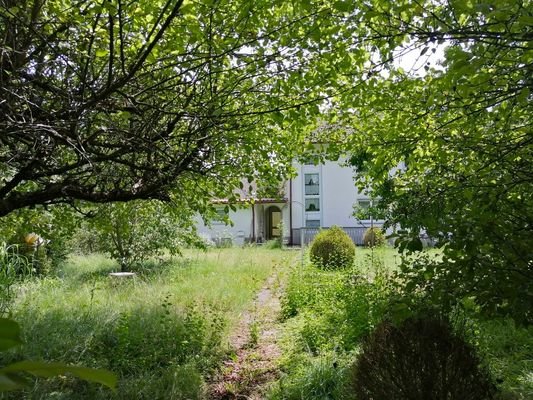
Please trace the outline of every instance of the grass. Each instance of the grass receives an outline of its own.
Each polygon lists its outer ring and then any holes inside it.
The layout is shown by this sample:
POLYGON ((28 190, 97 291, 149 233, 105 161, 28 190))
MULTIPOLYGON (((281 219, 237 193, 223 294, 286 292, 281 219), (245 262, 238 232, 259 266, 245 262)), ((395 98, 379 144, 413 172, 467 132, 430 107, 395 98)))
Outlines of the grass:
POLYGON ((510 319, 487 320, 475 321, 476 337, 474 343, 483 355, 491 373, 501 389, 509 399, 524 400, 533 399, 533 326, 525 327, 519 327, 510 319))
MULTIPOLYGON (((400 260, 398 253, 392 248, 385 247, 373 250, 358 248, 353 268, 337 270, 321 270, 310 264, 308 259, 304 259, 302 264, 292 269, 287 277, 285 294, 282 300, 282 313, 284 318, 282 344, 283 355, 280 364, 283 376, 272 388, 268 396, 269 400, 309 399, 353 399, 349 384, 351 367, 358 353, 361 339, 372 331, 389 310, 390 296, 393 292, 391 271, 397 270, 400 260)), ((469 339, 476 348, 490 371, 495 382, 502 392, 502 399, 521 400, 533 398, 533 328, 516 327, 511 320, 480 320, 477 316, 466 313, 464 317, 472 328, 469 339)), ((429 250, 430 254, 440 256, 437 250, 429 250)))
POLYGON ((282 344, 283 355, 280 365, 284 375, 272 388, 268 396, 270 400, 293 399, 347 399, 346 385, 348 372, 357 350, 360 339, 372 330, 382 317, 389 290, 383 277, 387 273, 397 268, 400 258, 392 248, 363 249, 357 248, 353 268, 333 270, 315 268, 306 258, 303 264, 294 268, 287 278, 286 290, 282 300, 282 315, 285 321, 283 329, 282 344))
MULTIPOLYGON (((114 262, 101 255, 93 255, 88 257, 72 256, 58 277, 30 280, 20 287, 18 296, 13 308, 13 316, 22 326, 25 344, 20 350, 2 355, 3 363, 23 358, 65 362, 99 368, 107 368, 119 374, 120 383, 117 393, 67 377, 36 381, 24 394, 24 398, 37 399, 137 399, 150 398, 195 399, 204 397, 205 379, 226 349, 227 332, 238 320, 242 312, 249 307, 256 292, 273 269, 283 265, 287 252, 254 248, 213 249, 207 252, 187 250, 183 257, 145 265, 134 278, 112 278, 107 275, 119 268, 114 262)), ((21 398, 19 393, 3 398, 21 398)))
MULTIPOLYGON (((135 279, 109 278, 108 273, 119 269, 117 264, 102 255, 72 256, 57 277, 29 280, 19 287, 16 300, 12 308, 13 316, 22 326, 25 345, 16 351, 2 354, 0 365, 21 359, 57 361, 113 370, 120 377, 117 393, 67 376, 46 380, 36 380, 24 393, 2 394, 1 399, 205 399, 206 379, 220 362, 227 347, 227 333, 239 320, 242 313, 251 306, 255 294, 275 268, 279 268, 277 284, 286 288, 282 302, 283 326, 281 370, 282 378, 272 388, 268 396, 271 400, 292 399, 351 399, 348 388, 349 372, 358 351, 361 338, 372 330, 385 313, 390 289, 389 272, 398 268, 400 257, 392 248, 357 249, 353 269, 333 271, 316 269, 301 252, 253 248, 212 249, 207 252, 187 250, 182 257, 147 263, 137 270, 135 279), (293 268, 285 268, 290 260, 293 268)), ((533 333, 531 328, 518 327, 508 320, 472 320, 473 333, 471 340, 480 352, 506 399, 525 400, 533 397, 533 333)))

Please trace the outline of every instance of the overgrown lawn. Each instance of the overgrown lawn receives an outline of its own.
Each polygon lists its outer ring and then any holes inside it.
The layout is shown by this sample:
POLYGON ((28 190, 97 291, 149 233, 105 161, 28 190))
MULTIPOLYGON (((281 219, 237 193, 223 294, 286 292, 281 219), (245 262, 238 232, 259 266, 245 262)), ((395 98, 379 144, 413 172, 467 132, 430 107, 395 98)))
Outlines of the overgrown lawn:
MULTIPOLYGON (((324 270, 311 265, 308 259, 293 268, 287 278, 285 294, 282 299, 283 331, 282 343, 283 355, 280 364, 282 372, 281 379, 272 387, 268 399, 273 400, 293 400, 355 399, 350 385, 352 366, 358 353, 361 340, 372 331, 383 318, 390 318, 402 310, 394 310, 400 303, 395 303, 394 274, 401 260, 397 251, 389 247, 372 250, 357 248, 353 268, 334 270, 324 270)), ((533 398, 533 332, 532 328, 516 327, 511 320, 483 320, 472 310, 466 309, 459 311, 461 322, 468 327, 467 338, 477 349, 505 399, 523 400, 533 398)), ((439 258, 439 251, 429 249, 428 254, 439 258)))
MULTIPOLYGON (((25 345, 16 351, 2 356, 3 363, 24 358, 64 362, 91 367, 107 368, 119 374, 119 386, 116 393, 66 376, 58 379, 37 380, 22 396, 31 399, 153 399, 157 398, 188 399, 203 398, 206 378, 227 348, 227 333, 251 302, 256 292, 275 267, 280 269, 288 255, 286 251, 255 248, 213 249, 207 252, 189 250, 180 258, 145 264, 142 269, 137 270, 134 278, 110 278, 109 273, 118 270, 118 265, 101 255, 72 256, 57 278, 34 279, 20 286, 12 317, 22 325, 25 345)), ((3 395, 7 398, 21 398, 21 394, 3 395)))

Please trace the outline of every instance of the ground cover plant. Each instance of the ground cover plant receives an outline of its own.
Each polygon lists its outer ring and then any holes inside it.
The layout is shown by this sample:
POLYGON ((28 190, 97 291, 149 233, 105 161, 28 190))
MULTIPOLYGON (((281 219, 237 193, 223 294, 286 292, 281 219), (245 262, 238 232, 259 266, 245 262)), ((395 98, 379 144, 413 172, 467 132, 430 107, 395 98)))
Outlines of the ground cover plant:
POLYGON ((273 399, 344 399, 347 373, 360 340, 371 331, 382 319, 390 290, 387 274, 390 272, 383 267, 392 268, 399 260, 397 253, 390 248, 368 249, 357 248, 355 255, 353 267, 336 270, 326 270, 316 267, 308 260, 301 266, 295 267, 290 273, 282 303, 282 315, 284 319, 283 356, 281 362, 281 369, 285 374, 269 395, 273 399))
MULTIPOLYGON (((424 307, 438 313, 438 306, 430 303, 424 306, 422 302, 428 300, 423 296, 407 301, 400 296, 395 281, 403 260, 395 249, 388 247, 370 249, 357 248, 353 269, 323 270, 315 267, 308 261, 292 269, 288 277, 285 293, 282 299, 283 331, 282 345, 283 353, 280 363, 283 377, 271 388, 269 399, 354 399, 352 371, 363 342, 384 319, 390 319, 398 323, 424 307)), ((495 384, 501 398, 526 400, 532 396, 533 388, 531 361, 533 354, 533 336, 530 328, 518 326, 510 319, 487 319, 479 314, 475 306, 466 304, 452 315, 453 327, 479 355, 483 369, 490 372, 491 383, 495 384)), ((435 250, 427 250, 427 257, 440 257, 440 253, 435 250)))
MULTIPOLYGON (((65 362, 92 367, 109 369, 119 375, 117 393, 65 376, 49 380, 38 380, 21 395, 26 398, 89 399, 128 399, 159 398, 190 399, 203 398, 206 378, 226 349, 226 334, 249 304, 264 280, 285 256, 282 251, 248 248, 244 249, 214 249, 206 253, 199 251, 186 251, 184 258, 169 259, 165 264, 146 264, 134 279, 109 278, 108 273, 119 268, 117 263, 100 255, 71 257, 59 276, 26 281, 19 287, 18 296, 12 307, 13 317, 20 323, 26 344, 19 349, 2 355, 2 364, 23 358, 65 362)), ((20 398, 21 393, 4 394, 2 398, 20 398)))

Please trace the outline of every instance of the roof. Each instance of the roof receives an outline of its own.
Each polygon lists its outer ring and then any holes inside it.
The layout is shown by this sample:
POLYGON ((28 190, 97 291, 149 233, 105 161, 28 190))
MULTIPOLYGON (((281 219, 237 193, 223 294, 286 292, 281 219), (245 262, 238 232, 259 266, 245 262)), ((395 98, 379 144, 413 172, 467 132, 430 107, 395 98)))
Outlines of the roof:
MULTIPOLYGON (((283 203, 287 203, 288 199, 284 197, 282 198, 243 198, 236 200, 236 203, 243 204, 262 204, 283 203)), ((229 204, 229 200, 227 199, 214 199, 212 202, 215 204, 229 204)))

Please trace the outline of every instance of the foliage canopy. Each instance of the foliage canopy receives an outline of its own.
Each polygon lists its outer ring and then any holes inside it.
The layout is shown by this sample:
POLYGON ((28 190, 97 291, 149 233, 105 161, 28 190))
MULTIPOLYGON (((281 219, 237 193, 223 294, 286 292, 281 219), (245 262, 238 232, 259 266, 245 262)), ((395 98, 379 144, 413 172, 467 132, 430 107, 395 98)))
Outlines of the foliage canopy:
POLYGON ((0 111, 3 116, 0 126, 0 216, 24 207, 82 200, 100 203, 138 199, 170 199, 172 190, 185 191, 192 181, 204 189, 204 198, 230 197, 245 176, 258 181, 262 176, 276 180, 285 173, 291 145, 290 126, 300 126, 306 118, 318 112, 317 103, 330 89, 326 83, 337 74, 334 55, 338 47, 333 39, 339 31, 339 17, 332 13, 328 1, 320 1, 312 8, 307 2, 263 1, 210 1, 186 2, 182 0, 128 1, 1 0, 0 5, 0 111))
POLYGON ((443 260, 427 265, 405 265, 406 291, 420 289, 443 305, 471 296, 485 313, 510 315, 519 321, 532 322, 533 296, 529 287, 533 277, 533 182, 532 173, 533 6, 531 0, 471 1, 395 1, 371 0, 259 1, 107 0, 97 3, 86 0, 0 0, 0 111, 4 117, 0 122, 0 217, 23 207, 83 200, 100 203, 138 199, 176 199, 206 215, 211 198, 235 199, 234 190, 242 186, 242 179, 276 181, 282 177, 302 138, 305 124, 323 111, 331 110, 327 135, 331 153, 349 151, 360 176, 359 185, 372 187, 372 196, 379 199, 390 225, 401 225, 399 244, 402 250, 415 251, 422 247, 417 234, 424 230, 444 248, 443 260), (408 52, 417 56, 415 67, 408 71, 394 60, 408 52), (433 62, 442 49, 443 62, 433 62))
MULTIPOLYGON (((533 134, 532 130, 533 48, 533 2, 516 0, 488 3, 479 1, 423 2, 404 1, 386 2, 375 0, 353 12, 351 21, 362 25, 363 35, 375 48, 372 70, 364 76, 365 83, 338 100, 339 107, 334 110, 336 120, 349 103, 353 108, 342 116, 355 132, 343 144, 352 150, 351 162, 358 169, 360 187, 371 187, 372 195, 379 198, 389 224, 400 226, 398 245, 402 250, 415 251, 422 247, 418 234, 424 232, 436 239, 444 252, 444 260, 404 265, 408 293, 421 288, 437 303, 450 305, 465 297, 472 297, 486 314, 510 315, 522 322, 532 322, 533 298, 529 283, 533 280, 533 134), (408 51, 416 61, 410 70, 395 60, 408 51), (434 61, 442 50, 441 62, 434 61)), ((354 11, 360 3, 352 2, 354 11)))
POLYGON ((184 208, 177 208, 172 205, 154 200, 150 201, 134 201, 127 203, 106 204, 99 207, 94 218, 89 219, 83 229, 88 229, 93 237, 97 238, 96 249, 107 253, 120 264, 122 271, 137 266, 144 261, 153 256, 161 256, 164 249, 173 255, 179 253, 180 249, 189 244, 196 244, 194 227, 191 226, 192 216, 184 214, 184 208))

